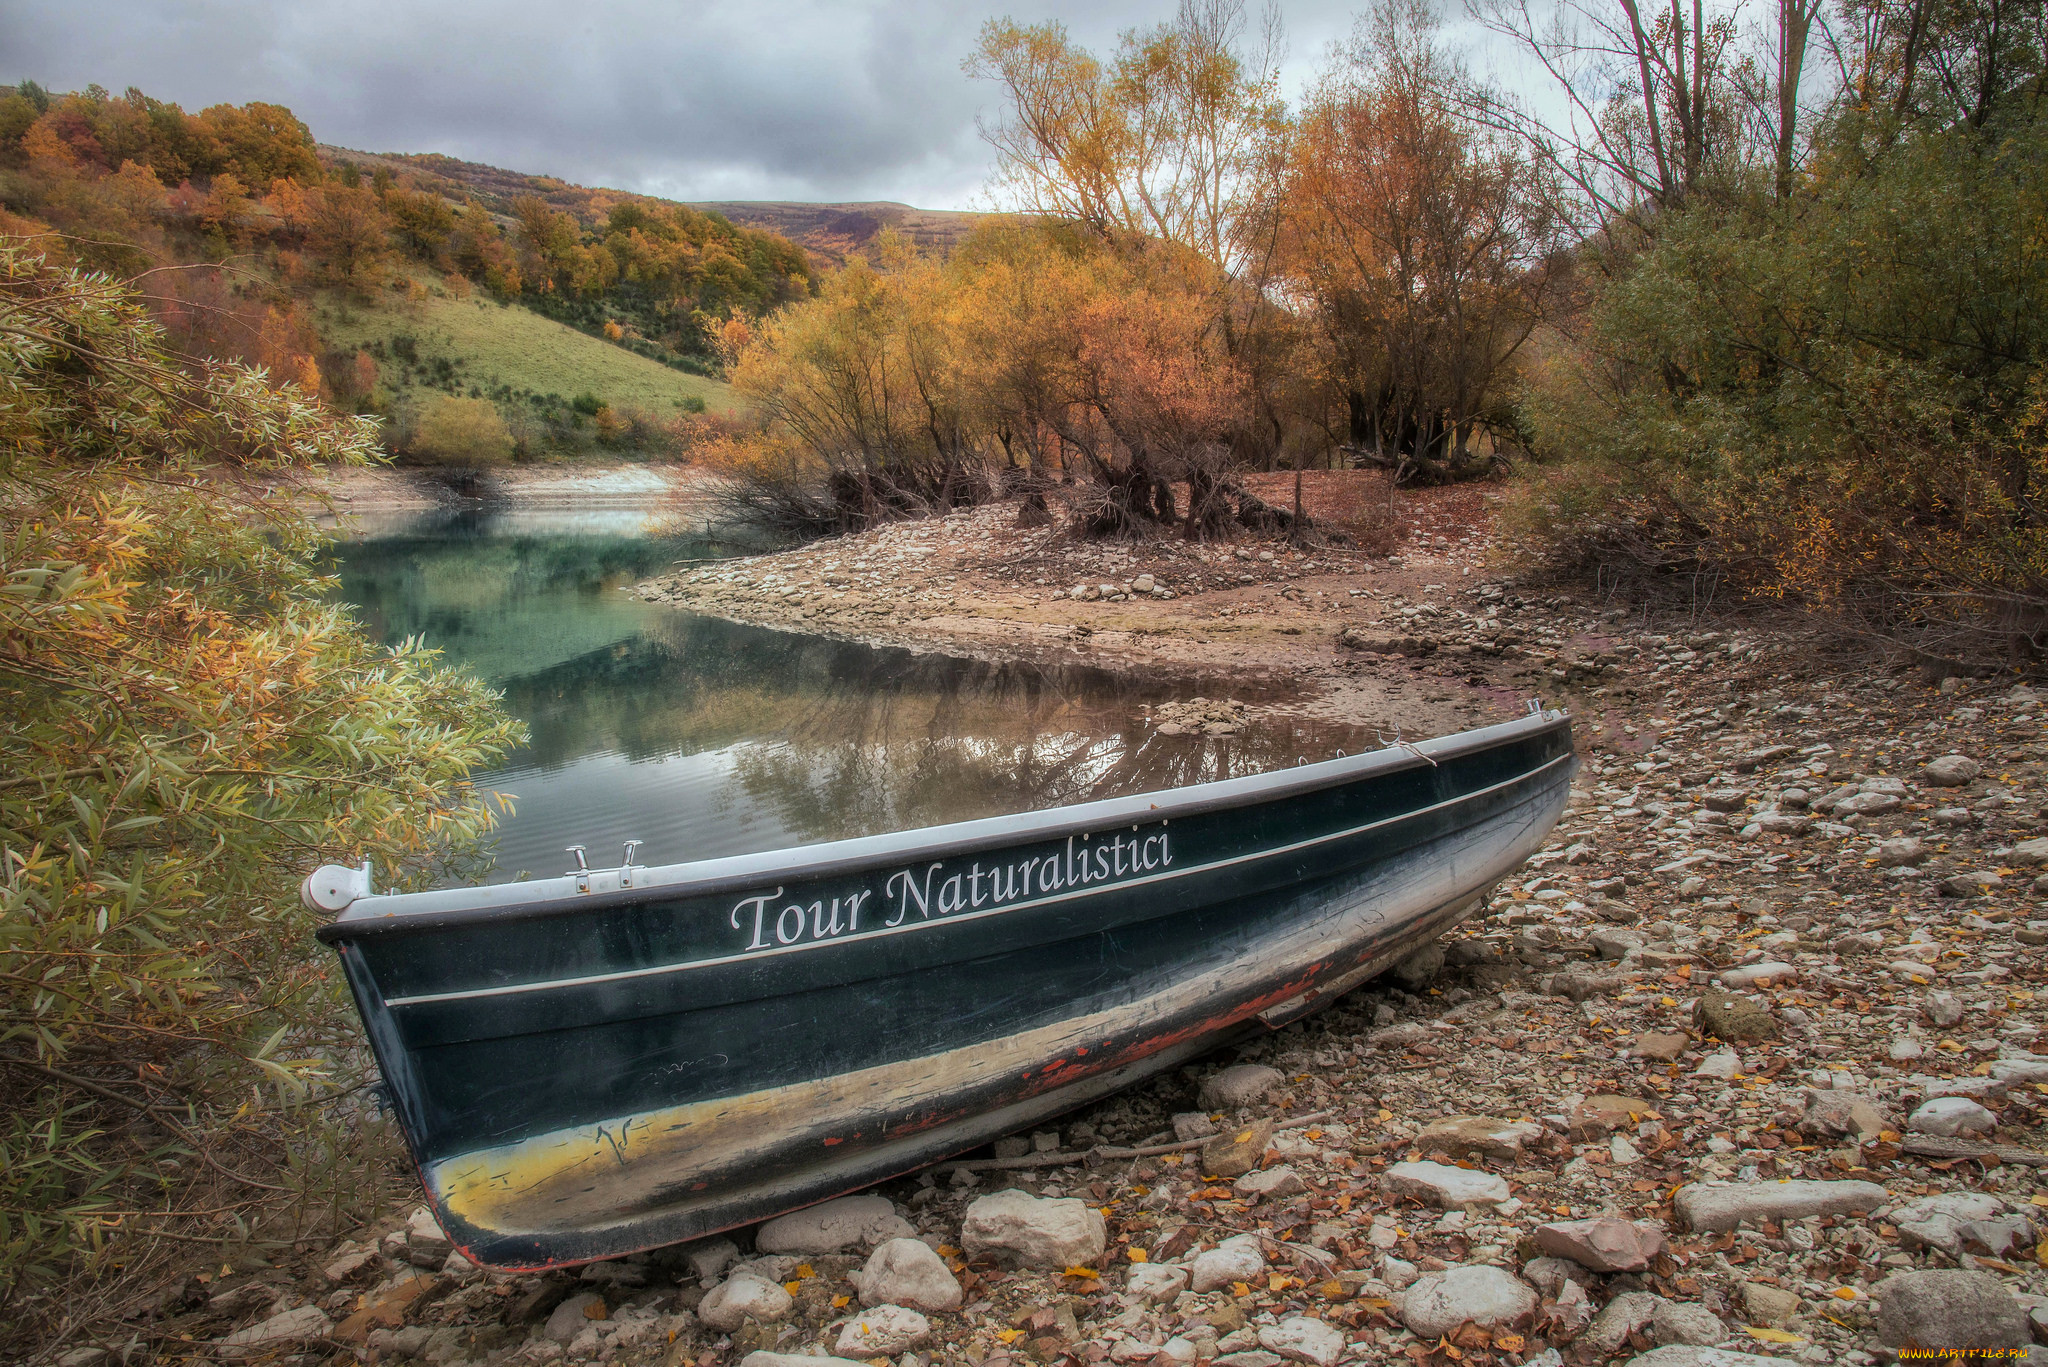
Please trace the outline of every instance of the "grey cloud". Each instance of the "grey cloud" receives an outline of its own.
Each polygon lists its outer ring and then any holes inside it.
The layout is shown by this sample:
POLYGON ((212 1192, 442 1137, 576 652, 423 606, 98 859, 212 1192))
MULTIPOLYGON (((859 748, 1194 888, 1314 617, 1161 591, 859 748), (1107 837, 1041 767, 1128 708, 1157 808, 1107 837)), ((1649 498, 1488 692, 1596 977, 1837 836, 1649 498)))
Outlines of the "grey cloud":
MULTIPOLYGON (((362 0, 344 4, 238 0, 13 0, 0 11, 0 48, 15 69, 0 78, 33 77, 55 88, 136 86, 194 109, 222 101, 270 100, 291 106, 322 140, 376 151, 436 151, 509 168, 690 199, 898 199, 933 207, 971 207, 986 176, 987 151, 975 133, 975 115, 994 93, 959 69, 988 13, 1065 20, 1079 40, 1107 46, 1121 29, 1167 18, 1173 0, 1043 0, 971 10, 937 0, 768 0, 615 0, 481 5, 450 0, 362 0)), ((1348 26, 1345 4, 1291 6, 1296 74, 1306 57, 1348 26)))

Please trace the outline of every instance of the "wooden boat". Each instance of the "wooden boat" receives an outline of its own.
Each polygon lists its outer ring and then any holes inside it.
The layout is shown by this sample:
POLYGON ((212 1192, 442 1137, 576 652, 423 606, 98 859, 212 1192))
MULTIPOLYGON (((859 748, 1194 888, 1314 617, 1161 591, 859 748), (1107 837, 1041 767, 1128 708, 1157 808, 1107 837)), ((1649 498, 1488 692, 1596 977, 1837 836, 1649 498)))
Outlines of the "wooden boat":
POLYGON ((392 896, 370 896, 368 871, 328 865, 306 881, 308 904, 339 914, 318 936, 337 950, 435 1213, 458 1246, 485 1265, 530 1269, 610 1257, 751 1223, 930 1164, 1322 1007, 1439 935, 1542 843, 1562 811, 1576 764, 1567 715, 1532 710, 1502 725, 1262 775, 869 838, 663 867, 581 868, 560 878, 392 896))

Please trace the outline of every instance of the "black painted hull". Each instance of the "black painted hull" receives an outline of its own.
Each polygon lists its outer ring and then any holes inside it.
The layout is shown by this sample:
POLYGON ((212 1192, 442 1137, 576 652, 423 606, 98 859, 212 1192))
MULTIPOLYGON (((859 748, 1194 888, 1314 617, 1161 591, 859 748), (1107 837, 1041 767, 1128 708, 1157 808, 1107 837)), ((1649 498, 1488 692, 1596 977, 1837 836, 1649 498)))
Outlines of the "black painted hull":
POLYGON ((578 1262, 710 1234, 864 1186, 1013 1131, 1215 1047, 1237 1032, 1275 1027, 1321 1006, 1441 932, 1542 842, 1562 810, 1574 765, 1568 719, 1548 714, 1484 731, 1269 775, 1026 815, 696 865, 593 873, 584 892, 570 879, 358 901, 319 934, 337 948, 428 1192, 445 1229, 479 1262, 516 1268, 578 1262))

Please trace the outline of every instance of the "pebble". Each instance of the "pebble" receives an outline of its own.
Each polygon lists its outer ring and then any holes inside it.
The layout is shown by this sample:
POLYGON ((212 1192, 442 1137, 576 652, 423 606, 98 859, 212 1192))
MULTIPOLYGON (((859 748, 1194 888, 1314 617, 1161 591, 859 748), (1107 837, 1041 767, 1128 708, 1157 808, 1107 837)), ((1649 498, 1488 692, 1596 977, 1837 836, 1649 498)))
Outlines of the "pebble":
POLYGON ((1704 1033, 1714 1038, 1731 1042, 1746 1042, 1777 1039, 1781 1029, 1767 1009, 1751 999, 1726 993, 1703 994, 1695 1008, 1695 1021, 1704 1033))
POLYGON ((867 1365, 851 1359, 820 1355, 787 1354, 758 1350, 749 1353, 739 1361, 738 1367, 867 1367, 867 1365))
POLYGON ((963 1244, 970 1257, 988 1257, 1026 1267, 1057 1268, 1090 1265, 1107 1247, 1107 1230, 1101 1214, 1077 1198, 1040 1198, 1014 1188, 976 1199, 966 1210, 963 1225, 963 1244))
POLYGON ((1234 1187, 1237 1192, 1253 1200, 1276 1200, 1300 1194, 1308 1189, 1306 1184, 1296 1170, 1285 1164, 1246 1174, 1235 1182, 1234 1187))
POLYGON ((1468 1321, 1485 1329, 1509 1328, 1526 1322, 1539 1305, 1535 1291, 1507 1272, 1492 1266, 1463 1266, 1421 1277, 1403 1293, 1397 1307, 1400 1320, 1413 1332, 1426 1338, 1440 1338, 1468 1321))
POLYGON ((1712 1347, 1676 1345, 1658 1347, 1629 1359, 1624 1367, 1800 1367, 1797 1359, 1759 1355, 1712 1347))
POLYGON ((1648 1292, 1627 1291, 1615 1296, 1594 1318, 1574 1345, 1603 1358, 1616 1353, 1631 1336, 1643 1332, 1650 1327, 1657 1307, 1664 1298, 1648 1292))

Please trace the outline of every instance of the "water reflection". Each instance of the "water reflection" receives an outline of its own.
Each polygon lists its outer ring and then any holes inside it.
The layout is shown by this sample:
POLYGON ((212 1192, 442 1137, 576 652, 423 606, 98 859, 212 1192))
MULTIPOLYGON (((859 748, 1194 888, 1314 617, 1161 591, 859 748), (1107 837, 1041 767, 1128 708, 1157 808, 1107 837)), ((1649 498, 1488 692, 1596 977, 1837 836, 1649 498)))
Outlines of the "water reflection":
POLYGON ((641 860, 664 863, 893 830, 1172 786, 1279 767, 1372 743, 1361 729, 1270 715, 1233 737, 1159 737, 1141 722, 1143 704, 1219 691, 1199 678, 1133 678, 1086 667, 1039 668, 888 649, 739 625, 642 602, 622 589, 678 559, 730 552, 717 544, 570 526, 529 515, 517 520, 478 516, 415 522, 338 546, 342 593, 387 640, 417 634, 492 679, 533 732, 530 746, 484 782, 517 795, 517 812, 498 834, 498 878, 560 872, 565 845, 586 843, 596 864, 614 863, 618 841, 642 840, 641 860))

